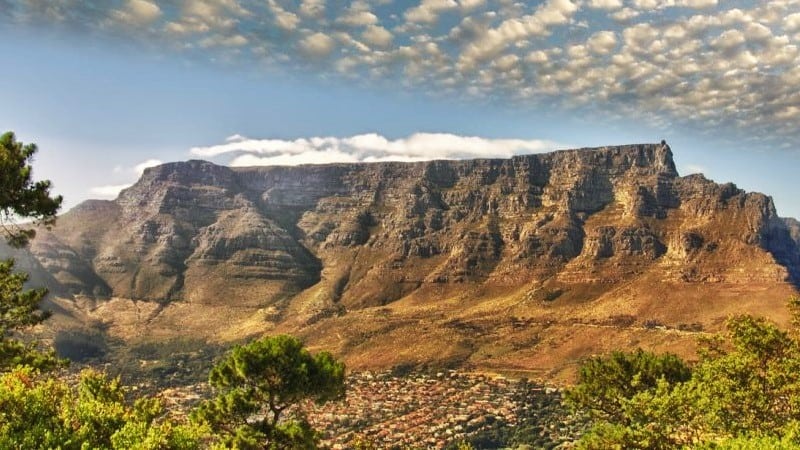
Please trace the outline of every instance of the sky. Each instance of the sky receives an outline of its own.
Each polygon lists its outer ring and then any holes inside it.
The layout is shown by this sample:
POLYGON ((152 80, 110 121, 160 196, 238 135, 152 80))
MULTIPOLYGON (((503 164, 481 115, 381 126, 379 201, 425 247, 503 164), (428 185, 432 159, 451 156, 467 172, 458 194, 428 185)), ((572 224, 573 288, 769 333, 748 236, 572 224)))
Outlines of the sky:
POLYGON ((0 81, 0 131, 13 130, 20 141, 38 143, 34 177, 50 179, 69 208, 88 198, 113 198, 151 165, 196 158, 229 165, 254 165, 511 156, 567 148, 669 141, 681 175, 702 171, 709 178, 773 196, 780 215, 800 217, 796 183, 800 162, 800 0, 552 0, 517 2, 510 0, 104 0, 0 0, 0 51, 5 61, 0 81))

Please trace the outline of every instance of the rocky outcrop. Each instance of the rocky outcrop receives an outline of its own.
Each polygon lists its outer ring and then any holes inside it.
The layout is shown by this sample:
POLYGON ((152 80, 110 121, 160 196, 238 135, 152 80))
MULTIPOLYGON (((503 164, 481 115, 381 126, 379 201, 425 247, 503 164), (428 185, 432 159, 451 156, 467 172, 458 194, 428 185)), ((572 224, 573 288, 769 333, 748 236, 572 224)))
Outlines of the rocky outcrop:
POLYGON ((519 156, 510 159, 230 168, 202 161, 171 163, 147 169, 140 180, 112 202, 88 201, 61 217, 55 230, 38 241, 33 251, 44 267, 72 293, 161 301, 180 300, 214 304, 281 305, 308 288, 318 289, 313 302, 345 309, 387 304, 427 285, 482 284, 517 286, 557 279, 568 284, 619 280, 658 266, 665 278, 690 282, 720 277, 729 281, 760 279, 798 282, 798 223, 778 218, 770 197, 743 192, 731 184, 719 185, 697 174, 680 178, 667 145, 643 144, 519 156))

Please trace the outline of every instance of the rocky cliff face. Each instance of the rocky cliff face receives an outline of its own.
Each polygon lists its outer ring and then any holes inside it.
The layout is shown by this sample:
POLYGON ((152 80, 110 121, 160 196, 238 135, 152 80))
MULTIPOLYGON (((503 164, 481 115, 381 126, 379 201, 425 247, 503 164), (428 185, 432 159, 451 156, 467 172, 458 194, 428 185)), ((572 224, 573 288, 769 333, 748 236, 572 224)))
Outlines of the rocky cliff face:
POLYGON ((61 217, 58 228, 35 242, 33 253, 53 275, 71 292, 161 301, 184 300, 192 302, 238 305, 268 305, 288 299, 313 285, 319 288, 318 302, 326 307, 358 308, 390 303, 427 284, 482 283, 513 285, 557 279, 566 282, 601 282, 629 278, 653 266, 661 267, 664 277, 689 281, 710 280, 796 279, 800 262, 797 223, 778 219, 770 197, 741 191, 731 184, 719 185, 697 175, 679 178, 668 146, 650 144, 563 151, 498 160, 439 161, 412 163, 343 164, 290 167, 228 168, 201 161, 175 162, 146 170, 141 179, 112 202, 88 201, 61 217), (731 254, 758 253, 757 261, 731 261, 731 254))
POLYGON ((140 180, 113 201, 87 201, 61 217, 53 232, 39 232, 25 263, 56 293, 84 294, 59 304, 78 321, 126 342, 190 337, 226 341, 266 332, 288 332, 302 336, 310 345, 336 351, 354 368, 384 368, 398 364, 458 364, 487 369, 568 372, 578 358, 612 348, 639 347, 690 354, 695 330, 718 331, 729 314, 754 313, 788 323, 785 301, 800 286, 800 223, 778 217, 770 197, 706 180, 702 175, 678 176, 669 146, 652 144, 563 151, 492 160, 228 168, 201 161, 175 162, 146 170, 140 180))

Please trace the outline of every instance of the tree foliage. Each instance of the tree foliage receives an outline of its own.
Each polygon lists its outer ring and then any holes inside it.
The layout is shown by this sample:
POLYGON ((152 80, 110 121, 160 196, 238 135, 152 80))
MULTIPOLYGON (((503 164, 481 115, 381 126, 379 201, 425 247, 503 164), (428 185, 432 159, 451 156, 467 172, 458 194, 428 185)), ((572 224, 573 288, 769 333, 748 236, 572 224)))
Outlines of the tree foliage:
POLYGON ((18 368, 0 376, 0 448, 49 449, 138 449, 142 450, 193 449, 200 447, 205 434, 202 429, 194 425, 177 423, 166 416, 160 402, 153 398, 144 397, 132 404, 126 401, 124 389, 118 379, 110 379, 100 373, 90 370, 83 371, 76 385, 50 374, 45 376, 30 368, 18 368))
POLYGON ((689 367, 678 357, 670 354, 659 355, 639 349, 631 353, 616 351, 605 357, 594 357, 587 360, 579 369, 579 382, 575 388, 567 392, 566 401, 573 406, 598 418, 619 422, 625 422, 627 418, 623 406, 637 394, 655 389, 661 379, 671 384, 687 381, 691 375, 689 367))
MULTIPOLYGON (((35 144, 25 144, 18 142, 11 131, 0 136, 0 226, 11 246, 24 246, 35 233, 33 229, 22 229, 13 224, 14 219, 32 219, 37 223, 47 226, 52 225, 62 201, 60 196, 50 197, 50 181, 33 181, 30 162, 37 149, 35 144)), ((13 272, 13 261, 0 262, 0 373, 21 364, 33 366, 42 369, 52 368, 58 362, 53 352, 39 352, 34 344, 26 344, 15 338, 15 334, 28 327, 40 323, 49 316, 37 307, 48 291, 44 289, 36 289, 26 290, 22 287, 28 278, 27 274, 13 272)))
POLYGON ((0 135, 0 224, 5 232, 10 244, 18 247, 23 246, 36 234, 32 228, 23 229, 14 225, 15 219, 33 219, 34 223, 46 226, 52 225, 62 202, 62 196, 51 196, 50 191, 51 185, 50 180, 34 181, 32 177, 32 168, 30 164, 37 149, 36 144, 27 144, 17 141, 13 131, 0 135))
POLYGON ((232 352, 212 369, 209 376, 209 382, 218 392, 216 397, 202 404, 193 413, 194 420, 209 427, 219 434, 221 444, 241 449, 315 448, 317 437, 298 410, 292 419, 286 419, 283 414, 291 407, 307 400, 321 403, 344 396, 344 365, 325 351, 312 356, 295 337, 281 335, 257 340, 243 346, 236 346, 232 352))
MULTIPOLYGON (((640 370, 628 370, 630 361, 639 361, 644 355, 640 352, 625 355, 614 354, 609 357, 592 359, 582 368, 580 383, 568 394, 572 407, 589 412, 596 418, 596 426, 579 442, 579 449, 631 448, 655 449, 688 447, 713 448, 800 448, 800 340, 796 331, 787 332, 764 319, 745 315, 729 318, 723 337, 704 340, 700 361, 689 372, 666 370, 662 364, 643 364, 645 375, 640 370), (656 382, 642 384, 642 378, 656 382)), ((789 303, 796 310, 798 300, 794 299, 789 303)), ((655 360, 656 355, 648 355, 644 359, 655 360)), ((677 368, 673 360, 667 366, 677 368)))
POLYGON ((26 290, 22 287, 29 277, 24 273, 15 273, 13 261, 0 261, 0 372, 4 372, 18 365, 25 365, 44 370, 56 367, 59 363, 52 350, 44 352, 38 349, 36 343, 26 344, 14 337, 16 333, 30 326, 36 325, 46 319, 50 314, 38 309, 38 305, 47 292, 45 289, 34 289, 26 290))

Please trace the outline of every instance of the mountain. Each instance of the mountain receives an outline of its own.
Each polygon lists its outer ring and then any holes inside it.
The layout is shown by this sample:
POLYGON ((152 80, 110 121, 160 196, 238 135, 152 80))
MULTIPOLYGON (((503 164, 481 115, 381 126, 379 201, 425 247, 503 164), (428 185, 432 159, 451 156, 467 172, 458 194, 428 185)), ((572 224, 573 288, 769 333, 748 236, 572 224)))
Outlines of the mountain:
POLYGON ((65 291, 83 298, 72 306, 102 321, 112 334, 123 339, 158 339, 187 334, 220 342, 263 332, 291 332, 303 336, 311 345, 329 348, 344 356, 354 368, 431 363, 558 373, 582 356, 618 345, 691 351, 694 332, 718 329, 729 313, 754 312, 787 322, 786 300, 800 285, 800 223, 777 216, 771 197, 710 181, 701 175, 679 176, 667 144, 643 144, 552 152, 502 159, 230 168, 202 161, 175 162, 147 169, 139 181, 112 201, 87 201, 60 217, 53 232, 41 231, 29 250, 65 291))

